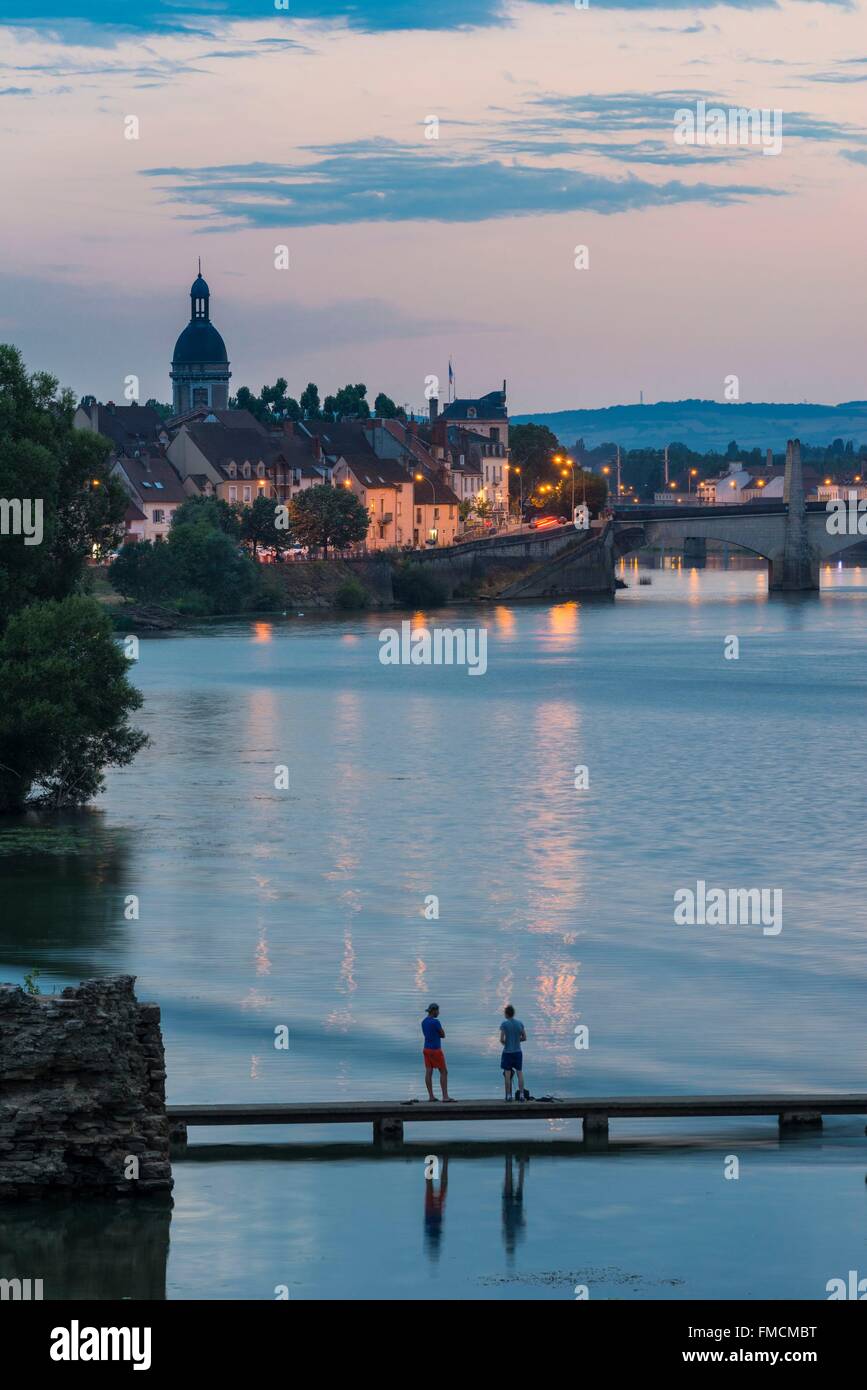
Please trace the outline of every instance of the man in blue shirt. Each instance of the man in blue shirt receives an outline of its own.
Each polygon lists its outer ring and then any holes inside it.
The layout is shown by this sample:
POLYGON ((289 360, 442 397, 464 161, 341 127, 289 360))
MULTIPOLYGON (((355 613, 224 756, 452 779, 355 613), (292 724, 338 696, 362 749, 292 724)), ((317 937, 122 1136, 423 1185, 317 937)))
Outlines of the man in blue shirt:
POLYGON ((441 1042, 445 1035, 444 1029, 439 1020, 439 1006, 433 1002, 428 1008, 427 1015, 422 1021, 421 1025, 424 1037, 423 1055, 425 1067, 425 1082, 430 1102, 436 1101, 433 1091, 432 1070, 439 1070, 443 1102, 449 1102, 447 1077, 448 1073, 441 1042))
POLYGON ((510 1004, 504 1008, 504 1017, 500 1026, 500 1041, 503 1048, 501 1063, 505 1087, 505 1101, 512 1101, 512 1072, 518 1072, 518 1089, 515 1100, 522 1102, 528 1099, 523 1076, 523 1059, 521 1045, 527 1036, 522 1022, 516 1019, 514 1007, 510 1004))

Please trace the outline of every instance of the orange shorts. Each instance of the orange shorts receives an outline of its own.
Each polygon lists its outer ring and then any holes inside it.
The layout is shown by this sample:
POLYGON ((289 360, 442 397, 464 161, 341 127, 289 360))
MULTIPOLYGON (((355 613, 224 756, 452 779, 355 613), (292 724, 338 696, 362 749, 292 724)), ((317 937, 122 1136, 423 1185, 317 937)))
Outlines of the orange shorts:
POLYGON ((423 1055, 426 1068, 435 1069, 441 1072, 446 1071, 446 1064, 444 1054, 442 1049, 423 1049, 423 1055))

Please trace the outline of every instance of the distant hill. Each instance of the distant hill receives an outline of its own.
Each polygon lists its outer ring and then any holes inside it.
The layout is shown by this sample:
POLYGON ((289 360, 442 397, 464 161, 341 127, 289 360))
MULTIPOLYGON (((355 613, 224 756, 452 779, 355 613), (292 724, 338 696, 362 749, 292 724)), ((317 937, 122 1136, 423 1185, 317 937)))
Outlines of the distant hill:
POLYGON ((660 448, 677 441, 698 452, 724 451, 732 439, 743 449, 772 447, 779 454, 789 438, 799 438, 805 444, 828 446, 837 438, 852 439, 856 447, 867 440, 867 401, 853 401, 836 405, 751 403, 726 403, 697 399, 641 405, 634 404, 595 409, 579 409, 511 416, 511 424, 531 422, 549 427, 563 444, 570 447, 581 437, 588 448, 610 441, 627 448, 660 448))

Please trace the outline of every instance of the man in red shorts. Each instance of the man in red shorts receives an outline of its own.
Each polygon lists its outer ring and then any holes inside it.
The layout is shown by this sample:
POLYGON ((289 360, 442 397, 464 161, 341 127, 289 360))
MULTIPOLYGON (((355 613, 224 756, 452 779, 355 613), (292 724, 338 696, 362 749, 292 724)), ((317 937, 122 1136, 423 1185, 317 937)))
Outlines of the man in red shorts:
POLYGON ((425 1066, 425 1082, 430 1102, 436 1101, 433 1091, 432 1075, 434 1070, 439 1071, 443 1102, 452 1100, 448 1093, 447 1078, 448 1074, 444 1054, 441 1047, 441 1041, 446 1036, 439 1018, 439 1006, 434 1002, 428 1007, 427 1015, 422 1021, 421 1025, 424 1036, 424 1047, 423 1054, 425 1066))

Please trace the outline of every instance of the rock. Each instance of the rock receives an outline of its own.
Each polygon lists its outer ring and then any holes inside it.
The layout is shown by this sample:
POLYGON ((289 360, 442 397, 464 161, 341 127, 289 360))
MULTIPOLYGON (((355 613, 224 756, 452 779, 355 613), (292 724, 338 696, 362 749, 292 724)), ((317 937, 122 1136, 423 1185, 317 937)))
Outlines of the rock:
POLYGON ((29 995, 16 985, 0 985, 0 1200, 73 1190, 77 1194, 119 1194, 132 1197, 170 1191, 172 1185, 165 1097, 165 1063, 158 1005, 136 1001, 133 976, 86 981, 55 996, 29 995), (126 1180, 124 1172, 128 1155, 139 1159, 139 1178, 126 1180))

